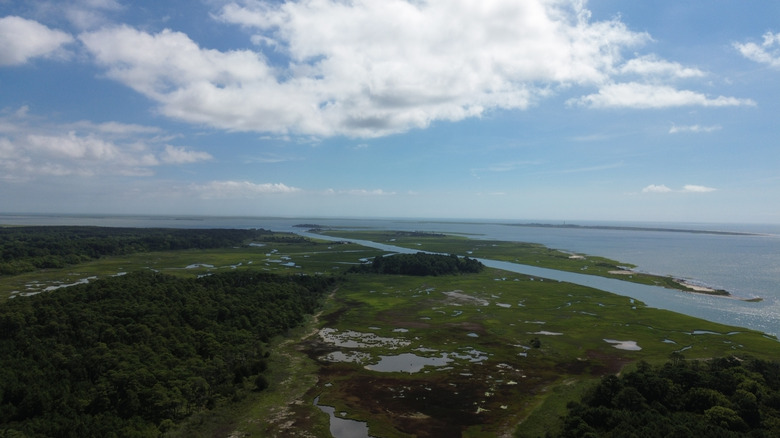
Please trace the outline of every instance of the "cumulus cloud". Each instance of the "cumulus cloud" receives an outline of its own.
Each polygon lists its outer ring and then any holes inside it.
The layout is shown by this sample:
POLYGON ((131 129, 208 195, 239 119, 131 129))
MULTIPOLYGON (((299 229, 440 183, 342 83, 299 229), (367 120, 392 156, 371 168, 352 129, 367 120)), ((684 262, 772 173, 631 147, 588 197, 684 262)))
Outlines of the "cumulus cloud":
POLYGON ((643 194, 644 193, 667 193, 672 192, 672 189, 671 189, 665 185, 659 185, 651 184, 642 189, 643 194))
POLYGON ((153 168, 164 164, 178 165, 213 159, 210 154, 185 147, 166 144, 159 128, 114 122, 96 123, 85 121, 63 124, 49 124, 23 110, 0 116, 0 169, 6 172, 6 180, 22 181, 42 176, 83 176, 116 175, 148 176, 153 174, 153 168))
POLYGON ((449 0, 368 0, 349 2, 337 0, 237 0, 228 2, 213 14, 216 20, 245 29, 256 49, 218 50, 203 47, 182 32, 168 30, 152 33, 127 26, 106 27, 79 35, 79 40, 109 76, 157 102, 161 114, 184 121, 232 131, 253 131, 277 135, 375 137, 426 127, 436 121, 458 121, 498 109, 525 109, 562 90, 598 89, 597 93, 568 101, 573 105, 597 108, 612 107, 653 108, 687 105, 710 106, 751 105, 752 101, 728 97, 709 97, 693 91, 675 89, 667 81, 705 76, 703 71, 650 55, 625 60, 622 52, 651 40, 649 34, 631 31, 620 20, 594 21, 582 0, 463 0, 456 2, 449 0), (620 76, 629 76, 637 82, 615 83, 620 76))
POLYGON ((718 125, 703 126, 697 124, 695 125, 683 125, 685 126, 672 125, 669 131, 670 134, 683 133, 689 132, 692 133, 706 133, 718 131, 722 129, 722 126, 718 125))
POLYGON ((763 36, 763 42, 759 44, 753 42, 743 43, 734 43, 733 46, 745 57, 753 61, 771 66, 776 68, 780 67, 780 33, 767 32, 763 36))
POLYGON ((628 83, 615 83, 604 86, 597 93, 569 100, 569 105, 577 105, 595 108, 630 108, 651 109, 687 106, 721 107, 728 106, 754 106, 755 102, 750 99, 743 99, 720 96, 712 98, 700 93, 688 90, 679 90, 671 86, 632 82, 628 83))
POLYGON ((324 136, 341 135, 372 137, 424 127, 437 120, 455 121, 481 115, 492 109, 524 109, 551 93, 552 88, 574 84, 591 86, 605 81, 621 59, 620 50, 648 41, 648 35, 630 31, 620 21, 591 22, 580 1, 444 1, 371 0, 348 3, 332 0, 303 0, 282 2, 247 1, 229 3, 216 14, 222 22, 240 25, 254 33, 252 40, 260 43, 257 50, 218 51, 201 47, 183 33, 167 30, 154 34, 123 26, 81 34, 80 39, 110 76, 158 102, 164 115, 229 130, 324 136), (284 55, 287 62, 273 64, 264 54, 264 50, 284 55))
POLYGON ((32 58, 41 57, 49 57, 60 54, 63 46, 74 41, 73 37, 62 31, 51 29, 46 26, 35 21, 15 16, 0 17, 0 66, 22 65, 32 58))
POLYGON ((700 77, 706 76, 704 72, 695 68, 686 67, 678 63, 668 61, 661 59, 654 55, 648 55, 629 60, 619 69, 622 74, 636 74, 644 76, 685 78, 700 77))
POLYGON ((205 184, 194 184, 190 186, 191 190, 203 198, 208 199, 224 199, 245 198, 250 199, 272 194, 286 194, 299 192, 300 189, 288 186, 282 183, 265 183, 259 184, 246 181, 212 181, 205 184))
POLYGON ((674 192, 683 193, 704 193, 716 191, 717 189, 709 187, 698 185, 684 185, 682 189, 678 190, 674 190, 670 188, 665 185, 659 185, 651 184, 642 189, 642 193, 670 193, 674 192))

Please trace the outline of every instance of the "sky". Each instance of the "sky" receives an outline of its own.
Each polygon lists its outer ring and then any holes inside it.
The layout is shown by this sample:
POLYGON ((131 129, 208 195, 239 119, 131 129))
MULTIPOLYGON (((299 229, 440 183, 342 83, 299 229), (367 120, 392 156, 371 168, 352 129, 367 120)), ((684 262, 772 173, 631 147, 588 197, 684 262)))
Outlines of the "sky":
POLYGON ((780 1, 698 0, 683 2, 600 0, 55 0, 0 0, 0 213, 138 214, 309 217, 367 217, 735 223, 780 224, 780 1))

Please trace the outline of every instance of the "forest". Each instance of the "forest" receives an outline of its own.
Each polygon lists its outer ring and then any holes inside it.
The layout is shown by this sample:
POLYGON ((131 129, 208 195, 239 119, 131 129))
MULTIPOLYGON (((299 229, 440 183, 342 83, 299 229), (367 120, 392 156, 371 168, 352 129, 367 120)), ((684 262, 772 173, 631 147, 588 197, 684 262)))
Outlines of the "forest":
POLYGON ((662 366, 654 367, 645 362, 638 362, 637 369, 619 376, 607 375, 578 402, 570 403, 568 416, 564 420, 564 431, 557 437, 635 437, 639 438, 692 437, 780 437, 780 363, 756 359, 730 357, 713 359, 706 361, 685 360, 681 354, 674 353, 670 361, 662 366))
MULTIPOLYGON (((39 269, 60 268, 105 256, 114 256, 141 252, 198 249, 220 248, 244 245, 253 239, 270 237, 273 233, 263 229, 192 229, 136 228, 113 228, 78 226, 38 226, 34 227, 0 227, 0 275, 14 275, 39 269)), ((297 235, 289 239, 301 239, 297 235)))
POLYGON ((183 279, 152 272, 137 272, 34 296, 10 300, 0 306, 0 436, 9 436, 13 430, 28 436, 77 437, 158 436, 192 413, 240 397, 242 391, 263 390, 268 385, 262 373, 266 367, 265 342, 301 322, 305 314, 312 313, 332 284, 331 278, 315 276, 284 276, 246 271, 233 271, 194 279, 183 279))
POLYGON ((398 254, 382 257, 375 257, 372 262, 351 268, 350 272, 398 275, 429 276, 450 275, 462 273, 479 273, 485 266, 477 260, 467 257, 461 258, 454 254, 444 255, 419 252, 414 254, 398 254))

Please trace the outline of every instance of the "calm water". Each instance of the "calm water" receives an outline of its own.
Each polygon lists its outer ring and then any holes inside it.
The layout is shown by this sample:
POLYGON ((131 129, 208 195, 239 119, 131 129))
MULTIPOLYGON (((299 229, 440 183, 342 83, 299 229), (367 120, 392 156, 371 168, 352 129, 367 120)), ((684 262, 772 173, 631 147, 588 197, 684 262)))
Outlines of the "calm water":
MULTIPOLYGON (((312 222, 327 227, 407 230, 467 234, 474 239, 491 239, 540 243, 553 248, 606 257, 637 266, 641 271, 689 279, 711 287, 726 289, 736 296, 746 298, 761 297, 764 301, 755 303, 670 291, 643 291, 625 282, 605 286, 601 279, 584 279, 600 283, 593 286, 637 298, 652 306, 668 309, 719 322, 757 329, 775 335, 780 334, 780 225, 734 225, 622 223, 597 223, 601 225, 749 232, 763 234, 757 236, 701 234, 673 232, 605 229, 519 227, 497 222, 467 222, 420 220, 394 220, 282 218, 163 216, 64 216, 42 215, 0 215, 0 224, 53 225, 83 225, 137 227, 214 228, 262 228, 278 231, 303 231, 292 225, 312 222)), ((595 225, 581 220, 577 225, 595 225)), ((527 223, 532 221, 515 221, 515 223, 527 223)))

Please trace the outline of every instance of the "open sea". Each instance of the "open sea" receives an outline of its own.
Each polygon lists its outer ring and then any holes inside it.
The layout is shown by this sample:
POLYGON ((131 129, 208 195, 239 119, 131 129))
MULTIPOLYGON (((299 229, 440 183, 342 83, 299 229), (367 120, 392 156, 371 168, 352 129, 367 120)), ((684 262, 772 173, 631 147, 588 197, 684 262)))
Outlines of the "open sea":
MULTIPOLYGON (((735 224, 652 223, 600 222, 578 221, 570 222, 583 227, 575 228, 515 226, 519 224, 541 223, 562 225, 548 221, 518 220, 513 221, 405 219, 272 218, 256 217, 49 215, 0 214, 0 225, 84 225, 118 227, 217 228, 261 228, 278 231, 299 233, 306 229, 293 226, 304 223, 336 228, 423 231, 462 234, 475 239, 489 239, 540 243, 549 247, 567 251, 607 257, 623 263, 635 265, 639 271, 682 278, 697 284, 730 291, 734 299, 679 292, 657 288, 638 288, 621 281, 596 282, 589 285, 636 298, 651 306, 676 311, 712 321, 759 330, 775 336, 780 335, 780 225, 735 224), (721 234, 686 232, 680 230, 736 232, 749 234, 721 234), (734 298, 751 298, 761 297, 761 302, 746 302, 734 298), (589 226, 634 227, 630 229, 604 228, 584 228, 589 226)), ((512 270, 536 275, 518 264, 512 270)), ((567 281, 580 282, 579 278, 561 277, 567 281)))

